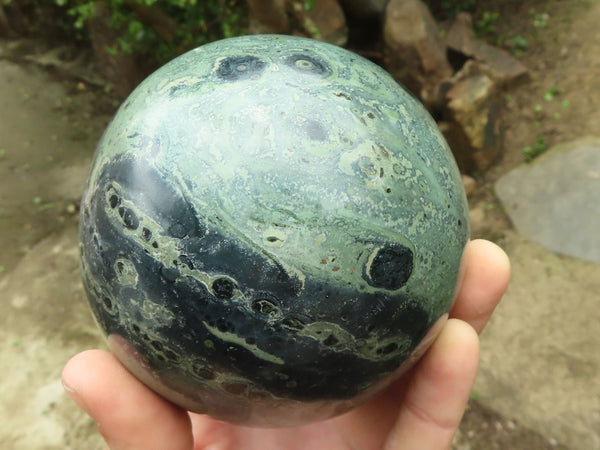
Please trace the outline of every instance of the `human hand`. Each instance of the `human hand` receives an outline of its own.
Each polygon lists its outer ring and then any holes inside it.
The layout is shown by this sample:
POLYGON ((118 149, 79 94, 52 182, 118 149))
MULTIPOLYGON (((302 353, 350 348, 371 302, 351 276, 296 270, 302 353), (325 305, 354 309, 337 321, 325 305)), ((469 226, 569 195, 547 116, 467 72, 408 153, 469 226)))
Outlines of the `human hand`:
POLYGON ((324 421, 298 427, 271 429, 252 428, 221 422, 204 415, 189 413, 173 405, 150 390, 126 370, 111 353, 100 350, 89 350, 74 356, 63 370, 63 383, 67 392, 81 408, 97 422, 99 430, 112 450, 179 450, 204 449, 219 450, 366 449, 436 450, 449 448, 462 416, 475 379, 479 357, 479 342, 477 334, 483 329, 507 287, 510 275, 510 265, 504 251, 488 241, 476 240, 468 243, 464 257, 464 273, 450 317, 436 339, 413 369, 372 400, 343 415, 324 421))

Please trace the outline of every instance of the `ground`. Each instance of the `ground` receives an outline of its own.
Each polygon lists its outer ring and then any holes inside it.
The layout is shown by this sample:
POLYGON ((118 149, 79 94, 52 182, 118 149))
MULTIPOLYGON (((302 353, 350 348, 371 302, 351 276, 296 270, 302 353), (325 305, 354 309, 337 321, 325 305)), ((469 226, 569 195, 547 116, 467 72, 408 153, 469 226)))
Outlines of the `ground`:
MULTIPOLYGON (((85 304, 78 274, 77 225, 78 201, 96 143, 117 104, 100 87, 53 64, 53 57, 29 58, 39 47, 39 43, 0 41, 0 249, 0 303, 4 309, 0 319, 0 366, 5 368, 0 389, 0 441, 1 449, 100 449, 100 442, 93 423, 77 410, 63 393, 59 375, 63 364, 75 352, 104 345, 85 304)), ((526 37, 527 43, 519 57, 531 70, 531 79, 505 92, 506 151, 496 166, 484 174, 473 174, 478 182, 470 200, 474 221, 474 236, 489 238, 504 246, 515 259, 519 280, 536 279, 539 267, 556 267, 556 256, 538 250, 533 265, 515 250, 522 244, 495 197, 492 185, 499 177, 523 162, 523 147, 532 146, 541 135, 545 139, 542 148, 588 135, 600 136, 600 30, 600 4, 594 1, 489 2, 500 11, 494 30, 485 27, 480 31, 492 38, 526 37)), ((537 420, 516 420, 518 404, 495 413, 483 392, 475 391, 455 442, 456 450, 503 449, 599 448, 567 430, 557 438, 549 425, 537 420)), ((589 297, 589 286, 582 282, 568 285, 570 298, 589 297)), ((590 267, 579 263, 570 265, 572 279, 585 279, 590 267)), ((557 285, 536 283, 536 296, 551 295, 557 285)), ((573 367, 573 377, 596 377, 583 365, 573 367)), ((489 360, 484 333, 483 366, 489 360)))

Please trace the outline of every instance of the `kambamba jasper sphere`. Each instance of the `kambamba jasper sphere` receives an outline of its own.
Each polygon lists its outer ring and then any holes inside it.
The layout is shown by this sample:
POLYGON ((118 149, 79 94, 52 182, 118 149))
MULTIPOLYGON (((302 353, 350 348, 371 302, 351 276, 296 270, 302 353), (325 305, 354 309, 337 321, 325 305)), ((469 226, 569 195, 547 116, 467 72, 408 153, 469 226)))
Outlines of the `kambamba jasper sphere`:
POLYGON ((373 63, 339 47, 303 38, 264 35, 234 38, 208 44, 180 56, 148 77, 121 106, 99 143, 82 203, 80 232, 83 281, 95 317, 106 334, 110 348, 134 375, 167 399, 187 409, 237 423, 261 426, 288 426, 326 418, 344 412, 377 393, 409 367, 436 334, 453 302, 463 250, 468 237, 468 209, 461 180, 450 150, 427 111, 389 75, 373 63))

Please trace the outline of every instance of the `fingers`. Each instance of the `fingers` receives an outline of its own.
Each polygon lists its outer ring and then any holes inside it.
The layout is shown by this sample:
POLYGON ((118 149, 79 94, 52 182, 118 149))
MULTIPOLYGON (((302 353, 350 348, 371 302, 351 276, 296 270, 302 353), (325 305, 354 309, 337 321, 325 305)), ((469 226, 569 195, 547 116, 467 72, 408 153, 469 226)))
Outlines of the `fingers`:
MULTIPOLYGON (((437 339, 415 368, 408 389, 403 391, 403 405, 386 443, 386 449, 433 449, 448 448, 462 416, 476 374, 479 348, 477 335, 484 327, 507 287, 510 276, 510 265, 506 254, 494 244, 480 239, 469 243, 465 250, 463 271, 464 275, 449 320, 437 339)), ((66 366, 63 373, 63 382, 68 393, 99 425, 99 429, 112 449, 192 449, 193 441, 189 415, 152 392, 134 377, 108 352, 93 350, 76 355, 66 366)))
POLYGON ((112 354, 99 350, 90 350, 77 355, 68 362, 63 371, 63 384, 67 392, 79 406, 91 416, 98 424, 99 430, 112 450, 157 449, 190 450, 193 446, 189 416, 183 411, 166 401, 147 388, 129 373, 116 359, 112 354))
POLYGON ((397 420, 389 435, 384 448, 388 450, 428 450, 437 450, 449 448, 462 416, 476 376, 479 354, 479 341, 476 333, 470 325, 457 319, 450 319, 437 339, 416 367, 410 382, 397 420))
POLYGON ((468 322, 478 333, 482 331, 505 291, 508 285, 510 277, 510 263, 507 256, 502 249, 492 242, 481 240, 475 240, 468 243, 464 255, 464 277, 454 305, 450 314, 452 318, 457 318, 468 322))

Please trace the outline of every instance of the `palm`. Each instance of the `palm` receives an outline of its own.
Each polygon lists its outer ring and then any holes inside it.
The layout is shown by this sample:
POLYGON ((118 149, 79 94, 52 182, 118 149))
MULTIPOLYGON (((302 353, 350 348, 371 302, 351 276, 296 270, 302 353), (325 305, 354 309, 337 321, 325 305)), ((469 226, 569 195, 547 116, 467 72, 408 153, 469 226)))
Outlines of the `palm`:
POLYGON ((427 352, 410 371, 371 401, 339 417, 301 427, 272 429, 249 428, 220 422, 199 414, 189 414, 153 393, 136 379, 109 353, 97 350, 80 353, 69 362, 63 372, 63 382, 67 391, 79 405, 99 423, 99 429, 112 449, 207 449, 216 450, 241 449, 245 450, 346 449, 447 449, 458 426, 476 374, 478 359, 478 341, 476 333, 482 330, 505 291, 509 277, 509 264, 505 254, 496 246, 486 241, 473 241, 468 244, 464 259, 464 278, 448 321, 442 319, 439 323, 441 331, 427 352))
POLYGON ((394 389, 390 389, 373 400, 341 416, 326 421, 292 428, 262 429, 243 427, 217 421, 202 415, 191 414, 195 438, 195 449, 212 448, 220 450, 237 449, 260 450, 283 449, 289 450, 314 448, 335 450, 342 449, 382 449, 386 439, 395 422, 398 412, 397 393, 389 392, 394 389))

